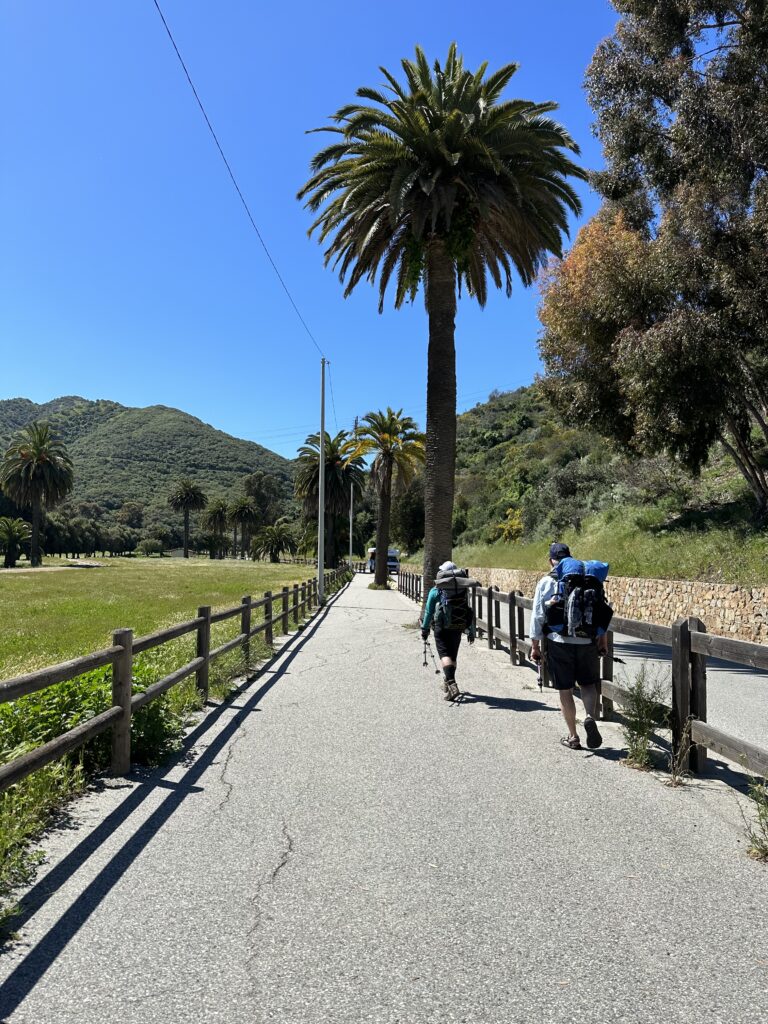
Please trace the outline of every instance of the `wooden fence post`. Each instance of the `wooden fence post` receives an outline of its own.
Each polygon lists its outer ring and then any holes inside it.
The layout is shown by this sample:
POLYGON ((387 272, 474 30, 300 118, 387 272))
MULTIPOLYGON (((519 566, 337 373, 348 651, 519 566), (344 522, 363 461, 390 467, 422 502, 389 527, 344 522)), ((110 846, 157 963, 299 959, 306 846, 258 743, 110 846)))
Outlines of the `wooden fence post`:
POLYGON ((516 639, 515 606, 515 592, 511 590, 508 594, 508 631, 510 639, 509 642, 509 656, 513 664, 517 664, 516 639))
POLYGON ((548 658, 548 650, 549 642, 546 637, 542 637, 540 642, 541 662, 541 668, 542 686, 549 688, 551 685, 551 676, 549 671, 548 658))
POLYGON ((289 634, 289 588, 284 586, 281 593, 282 599, 282 619, 281 630, 284 635, 289 634))
POLYGON ((264 605, 264 610, 265 626, 264 635, 266 644, 271 647, 273 643, 273 631, 272 618, 273 612, 272 591, 267 591, 264 595, 266 601, 264 605))
POLYGON ((307 584, 305 580, 301 585, 300 592, 301 597, 300 602, 300 607, 301 611, 300 615, 301 619, 307 618, 307 584))
MULTIPOLYGON (((518 589, 515 593, 516 602, 517 638, 521 641, 525 641, 525 628, 524 609, 521 602, 517 602, 517 598, 523 598, 523 592, 518 589)), ((526 658, 524 650, 520 649, 518 653, 518 663, 521 667, 526 665, 526 658)))
POLYGON ((299 592, 298 583, 294 583, 293 588, 293 620, 295 625, 298 625, 299 621, 299 592))
POLYGON ((478 613, 477 586, 471 586, 471 605, 473 616, 473 621, 475 625, 475 631, 477 637, 480 631, 477 625, 478 613))
POLYGON ((487 632, 486 636, 488 649, 494 649, 494 605, 493 596, 494 590, 489 582, 487 589, 486 622, 487 620, 487 632))
POLYGON ((497 650, 501 649, 501 641, 498 635, 501 629, 501 603, 498 599, 499 587, 494 584, 494 592, 495 596, 494 605, 494 628, 495 634, 494 648, 497 650))
POLYGON ((205 659, 203 663, 197 670, 196 675, 196 684, 204 702, 207 702, 209 693, 209 684, 211 612, 211 606, 198 607, 198 616, 205 620, 197 629, 197 657, 205 659))
MULTIPOLYGON (((614 652, 614 645, 613 632, 609 630, 607 633, 607 647, 606 654, 602 657, 601 666, 601 680, 612 682, 614 678, 613 660, 614 652)), ((600 698, 601 702, 601 718, 606 721, 613 720, 614 704, 613 700, 602 695, 602 687, 601 690, 600 698)))
POLYGON ((250 668, 251 661, 250 656, 250 640, 249 636, 251 627, 251 595, 243 597, 241 601, 242 606, 240 631, 245 637, 242 648, 246 672, 246 676, 250 668))
MULTIPOLYGON (((707 693, 706 656, 692 651, 690 657, 691 671, 690 675, 691 681, 690 712, 691 716, 703 722, 707 722, 707 693)), ((690 762, 691 770, 700 774, 706 770, 707 760, 707 748, 701 744, 692 744, 690 751, 690 762)), ((696 617, 689 617, 688 624, 690 632, 706 632, 706 625, 696 617)))
POLYGON ((672 754, 677 760, 679 772, 689 771, 690 761, 685 739, 690 716, 691 676, 690 630, 687 618, 681 618, 676 621, 672 628, 672 754))
POLYGON ((112 668, 112 705, 122 708, 122 715, 115 723, 112 728, 111 774, 116 776, 128 774, 130 768, 131 746, 131 701, 132 693, 133 633, 132 629, 121 629, 113 632, 113 645, 121 647, 121 651, 115 658, 112 668))

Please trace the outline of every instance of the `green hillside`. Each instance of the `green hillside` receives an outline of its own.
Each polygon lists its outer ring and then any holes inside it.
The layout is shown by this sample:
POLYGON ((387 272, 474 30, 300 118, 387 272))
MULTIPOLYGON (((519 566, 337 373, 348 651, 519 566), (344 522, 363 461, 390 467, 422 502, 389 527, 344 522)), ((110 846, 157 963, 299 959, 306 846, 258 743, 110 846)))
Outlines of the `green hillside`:
MULTIPOLYGON (((754 503, 739 472, 724 452, 716 448, 697 478, 667 456, 632 457, 592 431, 563 420, 534 385, 511 392, 495 392, 485 401, 458 417, 454 556, 461 564, 542 569, 546 564, 547 545, 555 538, 566 540, 583 556, 610 560, 613 572, 623 575, 711 580, 759 584, 768 582, 768 535, 756 519, 754 503)), ((403 518, 396 507, 394 521, 398 525, 403 518)), ((403 543, 410 552, 418 545, 403 543)))
POLYGON ((72 502, 94 501, 108 508, 117 508, 129 500, 153 507, 164 507, 172 481, 183 476, 193 477, 208 494, 229 496, 239 490, 243 477, 260 469, 284 481, 286 493, 290 492, 292 466, 290 462, 256 443, 232 437, 179 410, 162 406, 130 408, 105 400, 91 401, 70 395, 39 405, 22 398, 0 401, 0 445, 5 446, 14 432, 33 420, 48 420, 67 445, 75 466, 75 488, 71 498, 72 502))

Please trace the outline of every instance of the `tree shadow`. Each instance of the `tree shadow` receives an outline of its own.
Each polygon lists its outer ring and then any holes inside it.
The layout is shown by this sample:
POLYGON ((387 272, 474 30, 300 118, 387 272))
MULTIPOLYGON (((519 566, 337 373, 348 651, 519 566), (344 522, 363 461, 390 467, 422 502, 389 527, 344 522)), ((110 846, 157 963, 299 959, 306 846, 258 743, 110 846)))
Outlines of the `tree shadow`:
POLYGON ((300 634, 294 633, 267 662, 233 691, 235 698, 243 696, 256 679, 271 672, 269 678, 252 694, 212 741, 190 765, 184 778, 176 782, 164 777, 188 759, 195 744, 216 724, 223 713, 233 709, 230 701, 219 704, 184 739, 181 752, 159 769, 148 773, 145 769, 132 772, 130 778, 139 783, 121 805, 113 811, 46 875, 20 899, 18 912, 9 924, 20 930, 34 915, 138 808, 157 789, 168 790, 167 796, 74 900, 54 925, 24 957, 0 986, 0 1021, 4 1021, 15 1011, 148 844, 189 794, 202 791, 198 782, 270 690, 287 672, 288 667, 321 625, 333 604, 345 588, 332 596, 313 622, 300 634), (272 672, 275 662, 281 658, 283 663, 272 672))

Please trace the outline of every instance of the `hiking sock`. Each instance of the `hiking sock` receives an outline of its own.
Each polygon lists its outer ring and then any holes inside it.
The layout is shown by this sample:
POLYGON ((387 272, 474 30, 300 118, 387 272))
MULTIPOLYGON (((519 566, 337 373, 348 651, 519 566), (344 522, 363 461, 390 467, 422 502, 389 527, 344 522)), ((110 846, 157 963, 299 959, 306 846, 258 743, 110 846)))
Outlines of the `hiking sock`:
POLYGON ((456 666, 454 665, 450 665, 448 666, 443 666, 443 671, 446 682, 449 683, 453 682, 455 678, 456 666))

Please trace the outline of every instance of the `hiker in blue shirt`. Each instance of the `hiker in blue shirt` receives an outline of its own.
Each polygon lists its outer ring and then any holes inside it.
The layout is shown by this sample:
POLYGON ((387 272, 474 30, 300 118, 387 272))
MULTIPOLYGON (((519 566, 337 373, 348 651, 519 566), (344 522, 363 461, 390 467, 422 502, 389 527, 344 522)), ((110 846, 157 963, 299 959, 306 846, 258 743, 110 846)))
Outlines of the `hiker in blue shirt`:
MULTIPOLYGON (((595 719, 599 694, 598 687, 601 678, 600 656, 607 652, 606 625, 595 630, 596 636, 582 636, 553 624, 552 606, 556 604, 559 592, 558 565, 571 557, 569 547, 562 543, 552 543, 549 553, 551 572, 538 581, 535 591, 530 631, 532 660, 538 663, 541 659, 541 638, 547 639, 547 663, 554 687, 559 691, 561 709, 569 734, 561 739, 561 744, 571 749, 582 749, 576 726, 576 712, 573 689, 577 683, 586 712, 584 723, 588 748, 595 749, 603 743, 595 719)), ((587 563, 591 565, 604 565, 606 573, 608 568, 604 563, 587 563)), ((608 622, 610 621, 610 608, 606 603, 608 622)))
POLYGON ((435 644, 443 666, 445 700, 455 701, 461 695, 455 680, 457 657, 462 635, 466 630, 470 646, 475 641, 474 614, 467 597, 474 582, 469 580, 467 570, 460 570, 453 562, 447 561, 440 565, 433 588, 429 592, 421 625, 421 637, 426 641, 429 637, 430 626, 434 623, 435 644))

